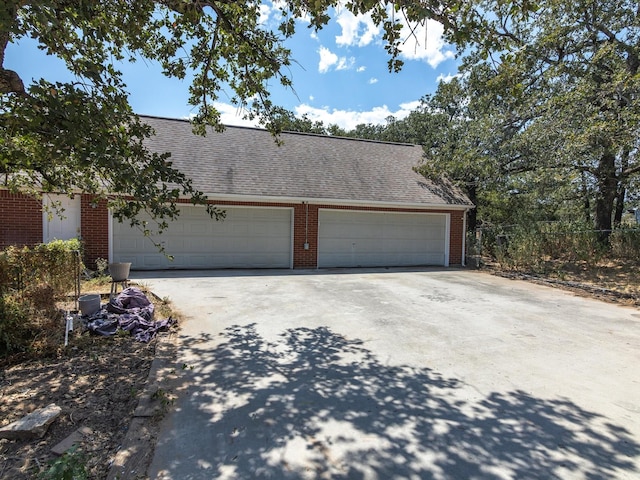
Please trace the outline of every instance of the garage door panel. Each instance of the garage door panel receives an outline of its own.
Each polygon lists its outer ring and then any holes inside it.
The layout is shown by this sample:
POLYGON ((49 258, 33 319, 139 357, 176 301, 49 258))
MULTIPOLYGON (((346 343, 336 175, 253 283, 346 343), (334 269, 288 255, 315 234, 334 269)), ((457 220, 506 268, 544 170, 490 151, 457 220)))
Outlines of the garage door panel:
POLYGON ((150 239, 126 225, 114 222, 113 235, 113 253, 114 261, 131 261, 133 269, 203 268, 291 268, 291 208, 252 208, 226 207, 227 217, 222 221, 216 221, 208 216, 203 208, 192 206, 182 206, 180 217, 174 222, 170 222, 168 229, 160 236, 153 239, 158 243, 162 243, 167 254, 175 258, 171 261, 158 251, 150 239))
POLYGON ((398 266, 429 265, 447 265, 446 251, 447 247, 447 217, 443 214, 376 212, 340 211, 327 209, 319 211, 318 262, 319 267, 398 266))

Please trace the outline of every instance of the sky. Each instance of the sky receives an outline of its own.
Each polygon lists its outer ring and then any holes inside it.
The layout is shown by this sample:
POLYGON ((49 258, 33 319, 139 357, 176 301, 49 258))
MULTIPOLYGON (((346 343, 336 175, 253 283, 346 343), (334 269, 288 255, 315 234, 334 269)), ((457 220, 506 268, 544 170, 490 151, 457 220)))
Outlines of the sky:
MULTIPOLYGON (((334 124, 350 131, 359 124, 384 124, 387 117, 403 118, 415 108, 423 96, 434 92, 439 81, 445 81, 457 73, 457 64, 454 47, 442 42, 442 25, 429 20, 426 25, 415 27, 415 35, 410 35, 409 27, 405 27, 402 38, 406 40, 402 48, 401 58, 405 63, 400 73, 389 73, 387 65, 388 55, 384 48, 381 30, 375 27, 369 16, 355 16, 345 8, 330 11, 331 21, 323 30, 316 32, 303 20, 298 21, 295 36, 284 44, 291 49, 294 61, 287 71, 293 82, 293 91, 274 84, 271 90, 273 102, 293 112, 298 116, 307 115, 312 121, 322 121, 325 125, 334 124)), ((136 113, 173 118, 187 118, 195 113, 192 107, 188 105, 188 82, 163 77, 158 66, 148 62, 139 61, 121 66, 130 96, 130 103, 136 113)), ((17 72, 26 83, 42 77, 51 80, 65 81, 71 79, 62 62, 37 50, 34 40, 21 39, 7 48, 4 66, 17 72)), ((222 122, 228 125, 255 125, 242 119, 242 113, 222 96, 216 106, 222 114, 222 122)), ((274 24, 281 15, 276 2, 264 1, 261 21, 267 25, 274 24)))

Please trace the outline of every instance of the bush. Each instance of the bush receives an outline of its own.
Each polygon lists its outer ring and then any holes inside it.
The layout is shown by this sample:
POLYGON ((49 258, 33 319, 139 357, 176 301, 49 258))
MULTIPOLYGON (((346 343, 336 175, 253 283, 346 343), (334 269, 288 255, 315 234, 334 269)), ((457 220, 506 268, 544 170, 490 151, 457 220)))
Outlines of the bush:
POLYGON ((640 228, 636 228, 634 229, 614 230, 611 235, 610 240, 612 255, 620 259, 633 260, 640 261, 640 228))
POLYGON ((0 254, 0 357, 26 352, 37 355, 46 355, 54 352, 60 342, 59 336, 62 314, 56 307, 56 299, 78 290, 79 274, 82 268, 79 253, 81 245, 78 240, 52 242, 24 248, 10 247, 0 254))
POLYGON ((4 356, 25 351, 34 336, 29 327, 32 312, 27 303, 14 296, 13 295, 0 295, 0 356, 4 356))
POLYGON ((81 244, 78 239, 64 241, 58 240, 45 244, 39 244, 31 248, 27 247, 20 248, 10 247, 0 254, 0 292, 15 290, 22 291, 34 285, 46 284, 52 288, 55 296, 65 295, 76 288, 79 279, 79 275, 83 268, 80 259, 81 244))
MULTIPOLYGON (((589 265, 597 264, 606 254, 616 256, 616 249, 607 250, 607 246, 602 244, 599 239, 599 232, 592 230, 579 223, 537 223, 525 226, 517 225, 506 228, 495 228, 483 233, 483 246, 485 251, 494 256, 503 268, 539 270, 544 268, 548 261, 584 262, 589 265)), ((640 248, 636 242, 627 240, 620 236, 618 250, 625 249, 629 252, 633 247, 640 248)))

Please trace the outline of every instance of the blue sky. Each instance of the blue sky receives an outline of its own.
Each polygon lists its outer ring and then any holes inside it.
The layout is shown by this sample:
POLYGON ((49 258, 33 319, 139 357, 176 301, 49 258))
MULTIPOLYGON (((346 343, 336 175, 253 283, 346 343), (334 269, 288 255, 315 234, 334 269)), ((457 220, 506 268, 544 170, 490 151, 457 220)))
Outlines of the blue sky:
MULTIPOLYGON (((401 73, 390 73, 387 68, 388 57, 382 42, 382 34, 367 16, 355 16, 345 9, 332 10, 330 23, 317 34, 302 21, 298 22, 296 35, 285 44, 291 49, 295 62, 287 72, 293 81, 295 91, 287 90, 275 84, 272 90, 273 101, 299 115, 306 114, 309 118, 351 129, 360 123, 384 123, 389 114, 401 119, 415 108, 423 95, 435 92, 438 80, 449 78, 457 72, 457 63, 454 57, 454 48, 443 43, 441 36, 442 27, 434 21, 415 28, 416 36, 411 36, 407 27, 402 37, 406 38, 401 57, 405 64, 401 73)), ((133 108, 137 113, 177 118, 188 118, 194 112, 187 103, 189 83, 164 77, 157 66, 140 61, 122 67, 133 108)), ((32 40, 22 39, 17 43, 8 47, 4 66, 18 72, 25 82, 42 77, 52 80, 67 80, 69 76, 61 62, 40 52, 32 40)), ((242 113, 225 101, 224 95, 216 106, 222 113, 223 122, 230 125, 249 125, 242 117, 242 113)), ((268 26, 281 15, 276 2, 264 1, 262 20, 268 26)))

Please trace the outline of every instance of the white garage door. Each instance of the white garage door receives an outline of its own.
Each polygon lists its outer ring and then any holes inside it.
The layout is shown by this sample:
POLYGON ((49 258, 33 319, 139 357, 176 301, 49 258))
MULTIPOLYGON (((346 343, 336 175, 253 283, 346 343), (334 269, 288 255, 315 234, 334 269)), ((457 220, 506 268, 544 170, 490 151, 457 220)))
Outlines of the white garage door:
POLYGON ((318 267, 350 267, 448 265, 448 216, 444 214, 430 214, 320 210, 319 214, 318 267))
POLYGON ((170 222, 169 227, 161 236, 152 238, 156 242, 162 244, 167 254, 173 256, 173 261, 158 251, 157 247, 137 229, 113 220, 113 262, 132 262, 132 269, 151 269, 232 268, 291 268, 292 260, 292 237, 291 224, 292 210, 287 208, 264 208, 224 207, 226 218, 222 221, 216 221, 210 218, 203 207, 191 206, 182 206, 180 217, 174 222, 170 222))

